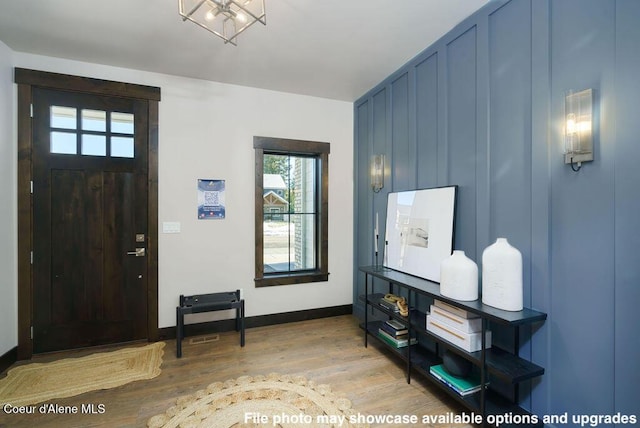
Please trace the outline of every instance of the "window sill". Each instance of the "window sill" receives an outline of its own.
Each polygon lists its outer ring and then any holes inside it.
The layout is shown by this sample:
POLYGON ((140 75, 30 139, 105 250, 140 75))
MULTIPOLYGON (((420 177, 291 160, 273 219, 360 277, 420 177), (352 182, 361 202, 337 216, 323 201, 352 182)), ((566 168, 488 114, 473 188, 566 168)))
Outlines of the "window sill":
POLYGON ((254 279, 256 287, 260 287, 295 284, 329 281, 328 280, 329 273, 319 272, 303 272, 305 273, 278 274, 270 275, 254 279))

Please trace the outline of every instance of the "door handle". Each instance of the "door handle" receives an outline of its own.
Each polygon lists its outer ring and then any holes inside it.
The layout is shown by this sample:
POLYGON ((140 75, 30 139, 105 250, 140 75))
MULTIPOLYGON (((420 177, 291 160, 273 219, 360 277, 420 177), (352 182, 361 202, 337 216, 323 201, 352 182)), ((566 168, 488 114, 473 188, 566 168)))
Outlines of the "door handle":
POLYGON ((134 255, 137 257, 144 257, 146 253, 145 250, 145 248, 136 248, 135 251, 129 251, 128 250, 127 255, 134 255))

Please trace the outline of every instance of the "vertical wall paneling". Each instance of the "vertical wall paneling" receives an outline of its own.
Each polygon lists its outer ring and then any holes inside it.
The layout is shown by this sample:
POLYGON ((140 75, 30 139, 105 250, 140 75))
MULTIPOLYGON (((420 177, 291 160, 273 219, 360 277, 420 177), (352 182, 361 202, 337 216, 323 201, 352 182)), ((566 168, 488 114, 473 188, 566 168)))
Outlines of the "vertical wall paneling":
POLYGON ((448 167, 449 163, 448 126, 448 82, 448 51, 445 43, 443 46, 439 46, 437 53, 437 63, 435 64, 437 75, 437 97, 436 104, 438 112, 436 120, 437 126, 437 151, 436 155, 437 163, 437 186, 449 185, 449 171, 448 167))
MULTIPOLYGON (((385 168, 384 187, 383 191, 376 195, 375 200, 380 199, 382 192, 388 192, 392 184, 392 176, 388 173, 391 169, 393 163, 390 140, 388 136, 387 115, 387 90, 383 89, 372 97, 371 128, 371 143, 372 145, 370 155, 377 154, 384 154, 386 157, 385 162, 385 168)), ((377 205, 373 208, 379 208, 377 205)))
MULTIPOLYGON (((490 139, 488 160, 489 198, 489 220, 485 229, 489 234, 489 242, 484 242, 485 246, 493 242, 499 237, 507 238, 512 245, 520 250, 523 258, 523 287, 527 298, 524 305, 530 306, 529 292, 531 285, 531 198, 530 194, 531 170, 531 35, 530 2, 525 0, 509 2, 489 15, 489 85, 489 119, 490 139)), ((525 335, 521 338, 525 344, 520 351, 523 355, 529 351, 525 335)))
MULTIPOLYGON (((384 188, 378 193, 373 193, 370 187, 367 191, 372 194, 373 200, 372 212, 367 216, 373 220, 367 232, 373 238, 375 216, 378 212, 380 238, 378 243, 379 245, 379 261, 381 264, 384 251, 385 222, 386 214, 387 194, 393 187, 393 181, 392 166, 394 162, 391 143, 391 132, 389 124, 389 109, 390 90, 386 87, 373 95, 372 100, 372 110, 371 114, 372 120, 371 128, 372 132, 372 150, 371 154, 385 154, 385 167, 384 188)), ((371 245, 368 251, 373 252, 375 246, 371 245)), ((380 287, 378 280, 375 286, 380 287)))
POLYGON ((452 41, 447 46, 447 138, 448 160, 448 184, 458 184, 455 248, 464 251, 472 260, 477 260, 476 247, 476 119, 477 92, 476 87, 476 27, 474 26, 452 41))
POLYGON ((614 365, 611 352, 614 346, 614 231, 613 142, 609 135, 614 120, 606 106, 613 100, 612 69, 615 58, 614 22, 615 2, 603 1, 564 0, 551 2, 551 61, 552 65, 551 98, 552 111, 551 165, 551 212, 552 292, 550 357, 552 364, 551 412, 605 414, 613 412, 614 393, 613 389, 614 365), (596 116, 594 141, 595 161, 585 164, 577 174, 563 161, 561 131, 565 92, 569 90, 580 90, 593 87, 595 94, 596 116))
POLYGON ((529 185, 531 177, 531 35, 530 20, 528 12, 530 2, 518 0, 508 3, 490 15, 489 46, 490 87, 489 122, 491 136, 490 140, 489 173, 491 190, 490 199, 490 238, 493 242, 498 237, 505 237, 522 252, 525 260, 529 260, 531 212, 529 185))
MULTIPOLYGON (((373 238, 369 232, 371 228, 371 218, 369 214, 372 210, 372 194, 369 180, 371 148, 370 117, 370 103, 366 101, 355 107, 355 113, 356 123, 354 139, 356 146, 354 152, 355 164, 354 173, 356 178, 355 183, 355 196, 357 204, 354 208, 354 259, 359 266, 373 264, 372 252, 367 250, 373 246, 373 238)), ((364 293, 364 278, 354 270, 354 292, 353 299, 354 313, 363 314, 364 306, 358 297, 364 293)))
POLYGON ((409 133, 409 108, 408 73, 404 73, 391 83, 391 131, 392 135, 391 140, 392 146, 393 168, 392 172, 393 178, 393 191, 407 190, 415 188, 415 181, 414 177, 415 173, 415 156, 411 151, 409 133))
MULTIPOLYGON (((489 156, 491 144, 490 126, 489 122, 490 112, 489 106, 490 98, 490 82, 489 55, 485 54, 489 51, 489 37, 490 25, 489 16, 481 16, 476 22, 476 147, 476 172, 476 199, 475 250, 476 260, 481 262, 482 253, 489 243, 490 205, 490 197, 491 191, 489 177, 489 156)), ((509 333, 507 337, 512 337, 509 333)))
POLYGON ((640 56, 638 55, 640 4, 637 0, 617 0, 616 5, 616 85, 615 92, 617 101, 614 110, 617 133, 615 137, 615 256, 615 353, 614 357, 615 371, 615 412, 619 411, 628 414, 638 413, 638 396, 628 391, 636 391, 640 382, 640 371, 637 366, 640 359, 640 337, 637 332, 638 324, 638 305, 640 301, 640 234, 638 227, 638 213, 640 213, 640 199, 638 195, 638 185, 640 181, 640 169, 637 164, 640 159, 640 124, 637 106, 640 99, 640 87, 637 80, 640 75, 640 56))
MULTIPOLYGON (((532 59, 532 71, 531 98, 532 102, 531 165, 531 285, 529 296, 525 294, 525 298, 531 306, 547 313, 551 312, 550 259, 550 189, 549 183, 550 167, 550 93, 550 37, 549 32, 550 0, 531 1, 532 59)), ((531 381, 535 386, 531 392, 531 409, 535 409, 539 412, 549 414, 551 390, 550 386, 553 372, 549 358, 549 343, 550 337, 548 323, 542 328, 535 328, 531 338, 531 358, 534 363, 546 368, 545 376, 531 381)))
POLYGON ((414 67, 409 67, 407 71, 408 83, 407 81, 408 91, 407 119, 408 127, 408 150, 410 158, 410 166, 411 170, 409 176, 409 189, 414 189, 418 188, 418 159, 417 155, 418 151, 417 144, 417 134, 416 111, 417 113, 416 75, 414 67))
POLYGON ((434 53, 415 67, 416 107, 415 113, 417 150, 417 188, 437 187, 438 182, 438 100, 438 54, 434 53))

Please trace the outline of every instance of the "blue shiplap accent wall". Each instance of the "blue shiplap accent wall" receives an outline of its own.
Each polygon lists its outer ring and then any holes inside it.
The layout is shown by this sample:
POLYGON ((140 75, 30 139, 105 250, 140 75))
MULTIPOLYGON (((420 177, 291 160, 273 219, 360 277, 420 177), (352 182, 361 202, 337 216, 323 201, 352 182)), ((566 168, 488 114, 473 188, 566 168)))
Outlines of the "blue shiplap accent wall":
MULTIPOLYGON (((372 232, 377 211, 383 228, 387 192, 454 184, 459 186, 455 246, 480 264, 482 251, 498 237, 505 237, 523 253, 525 305, 549 313, 547 322, 523 334, 526 340, 520 354, 547 368, 544 376, 523 388, 522 405, 538 414, 640 414, 636 396, 640 379, 640 340, 638 316, 640 305, 640 167, 640 121, 637 108, 640 92, 640 0, 493 0, 355 102, 356 205, 355 261, 358 266, 372 261, 372 232), (586 163, 578 173, 563 163, 562 122, 564 92, 594 88, 596 104, 595 162, 586 163), (384 191, 374 195, 369 186, 369 159, 376 152, 388 156, 384 191)), ((354 310, 362 315, 363 276, 354 272, 354 310)))

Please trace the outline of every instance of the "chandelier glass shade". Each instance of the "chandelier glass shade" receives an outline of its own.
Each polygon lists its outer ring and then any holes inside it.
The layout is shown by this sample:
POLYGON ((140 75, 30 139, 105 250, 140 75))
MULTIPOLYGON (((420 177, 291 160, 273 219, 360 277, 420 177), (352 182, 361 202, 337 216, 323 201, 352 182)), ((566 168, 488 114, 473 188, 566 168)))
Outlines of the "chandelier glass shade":
POLYGON ((254 23, 259 22, 266 26, 265 0, 179 0, 179 13, 184 21, 188 20, 207 30, 223 39, 225 44, 237 45, 237 37, 254 23))

